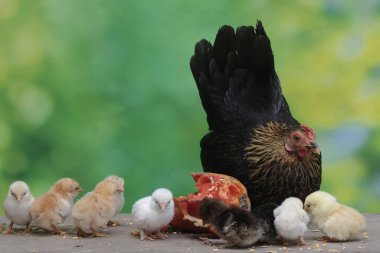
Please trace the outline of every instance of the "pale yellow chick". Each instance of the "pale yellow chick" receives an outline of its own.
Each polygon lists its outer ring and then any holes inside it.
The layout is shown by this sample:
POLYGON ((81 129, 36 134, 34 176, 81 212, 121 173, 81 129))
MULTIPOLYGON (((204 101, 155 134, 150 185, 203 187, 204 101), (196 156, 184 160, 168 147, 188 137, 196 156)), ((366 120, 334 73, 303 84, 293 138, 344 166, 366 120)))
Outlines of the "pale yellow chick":
POLYGON ((113 217, 115 213, 116 207, 114 203, 114 199, 119 193, 124 191, 124 188, 120 186, 109 180, 104 180, 97 184, 94 190, 83 197, 77 202, 75 204, 72 211, 72 216, 77 227, 77 231, 78 235, 85 236, 106 236, 106 234, 97 232, 97 229, 106 225, 109 220, 113 217))
POLYGON ((52 234, 66 234, 62 231, 58 228, 58 225, 64 222, 64 221, 71 212, 74 197, 83 190, 78 183, 74 179, 68 178, 63 178, 58 181, 50 188, 48 192, 36 199, 32 205, 31 210, 31 214, 34 224, 38 227, 48 231, 52 232, 52 234))
POLYGON ((304 210, 312 215, 312 222, 326 235, 328 240, 333 241, 345 241, 357 239, 366 226, 366 223, 363 215, 353 208, 343 205, 337 202, 335 197, 326 192, 320 191, 316 191, 305 198, 304 210))
MULTIPOLYGON (((111 175, 104 179, 107 180, 108 180, 114 183, 118 186, 119 189, 123 189, 123 191, 118 191, 118 194, 115 194, 113 198, 115 206, 115 213, 113 217, 113 219, 119 214, 121 210, 124 206, 125 201, 124 194, 124 179, 120 177, 115 175, 111 175)), ((117 221, 110 220, 108 223, 109 226, 117 226, 121 224, 117 221)))

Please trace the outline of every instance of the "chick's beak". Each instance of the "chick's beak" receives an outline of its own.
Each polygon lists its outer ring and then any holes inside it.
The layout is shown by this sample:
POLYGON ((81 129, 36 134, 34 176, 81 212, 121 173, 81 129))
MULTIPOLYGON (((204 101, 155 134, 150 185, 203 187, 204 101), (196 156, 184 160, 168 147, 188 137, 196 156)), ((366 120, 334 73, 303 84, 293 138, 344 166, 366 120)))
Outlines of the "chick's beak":
POLYGON ((17 201, 21 200, 22 196, 20 195, 16 195, 16 200, 19 200, 17 201))
POLYGON ((159 205, 160 209, 163 211, 164 211, 166 207, 166 203, 165 202, 161 202, 159 205))
POLYGON ((124 187, 122 187, 118 189, 118 191, 123 192, 124 192, 124 187))
POLYGON ((80 186, 78 192, 82 192, 83 190, 80 186))

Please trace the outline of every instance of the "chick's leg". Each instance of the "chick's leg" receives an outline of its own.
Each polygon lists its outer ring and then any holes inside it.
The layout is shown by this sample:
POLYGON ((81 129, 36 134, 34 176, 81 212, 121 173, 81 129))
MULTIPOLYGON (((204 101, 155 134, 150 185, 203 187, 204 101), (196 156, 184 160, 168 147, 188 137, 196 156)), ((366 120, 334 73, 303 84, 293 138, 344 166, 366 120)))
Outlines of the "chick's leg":
POLYGON ((278 235, 278 239, 281 243, 283 246, 288 246, 289 244, 282 236, 278 235))
POLYGON ((30 234, 31 231, 30 224, 31 223, 27 223, 25 229, 22 234, 22 235, 29 234, 30 234))
POLYGON ((50 225, 53 231, 50 233, 53 235, 57 234, 58 235, 64 235, 67 233, 61 230, 55 225, 52 224, 50 225))
POLYGON ((91 234, 87 233, 80 228, 78 226, 77 228, 76 226, 75 231, 78 236, 87 237, 91 236, 91 234))
POLYGON ((305 245, 306 245, 306 243, 302 236, 298 236, 298 240, 297 241, 298 245, 302 246, 305 245))
POLYGON ((13 223, 12 220, 8 227, 2 234, 5 234, 3 235, 8 234, 14 234, 13 227, 13 223))
POLYGON ((140 232, 140 240, 148 240, 153 241, 154 239, 146 234, 145 233, 142 229, 140 232))
POLYGON ((169 236, 168 235, 162 234, 160 230, 156 232, 155 231, 155 235, 160 239, 165 239, 169 236))
POLYGON ((91 231, 92 231, 91 237, 107 237, 108 235, 104 233, 101 233, 96 230, 96 228, 91 227, 91 231))

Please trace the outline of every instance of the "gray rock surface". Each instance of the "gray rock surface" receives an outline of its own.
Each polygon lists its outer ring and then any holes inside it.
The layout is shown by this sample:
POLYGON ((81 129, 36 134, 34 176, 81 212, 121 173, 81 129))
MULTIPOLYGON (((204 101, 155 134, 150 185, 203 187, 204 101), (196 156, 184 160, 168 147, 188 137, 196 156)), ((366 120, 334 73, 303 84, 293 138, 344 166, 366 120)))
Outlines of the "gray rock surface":
MULTIPOLYGON (((178 252, 192 253, 201 252, 218 252, 222 253, 237 252, 241 253, 246 252, 258 252, 275 253, 288 252, 292 253, 299 252, 343 252, 347 253, 352 252, 380 252, 380 214, 365 214, 368 226, 367 232, 361 240, 342 243, 324 243, 317 240, 323 235, 317 231, 308 231, 305 236, 307 246, 294 246, 284 247, 280 244, 266 245, 256 245, 252 248, 248 249, 219 249, 215 246, 205 244, 198 236, 182 233, 170 233, 168 239, 164 240, 146 241, 141 241, 136 237, 132 236, 131 232, 135 230, 129 221, 129 215, 120 215, 121 226, 109 228, 108 231, 109 236, 100 238, 80 238, 72 234, 73 228, 72 222, 69 218, 62 227, 68 234, 64 236, 58 235, 49 235, 42 231, 38 231, 29 235, 20 235, 22 230, 16 230, 16 234, 10 235, 0 235, 0 252, 5 253, 28 252, 41 253, 76 252, 97 252, 101 253, 122 252, 161 252, 165 253, 178 252)), ((210 240, 212 244, 221 244, 223 240, 210 240)), ((4 228, 9 222, 6 218, 2 217, 0 221, 5 224, 4 228)))

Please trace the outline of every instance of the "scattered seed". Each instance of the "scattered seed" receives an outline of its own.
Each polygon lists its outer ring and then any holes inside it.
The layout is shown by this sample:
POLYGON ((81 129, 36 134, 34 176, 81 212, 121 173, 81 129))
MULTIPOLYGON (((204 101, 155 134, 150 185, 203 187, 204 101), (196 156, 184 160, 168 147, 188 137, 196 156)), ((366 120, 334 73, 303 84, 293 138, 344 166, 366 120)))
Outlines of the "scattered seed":
POLYGON ((220 250, 216 248, 211 251, 216 252, 220 250))
POLYGON ((248 252, 252 253, 255 252, 255 249, 251 248, 247 250, 249 251, 248 252))

